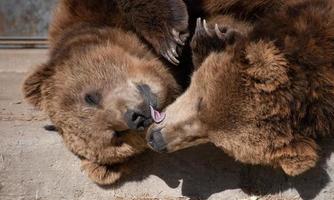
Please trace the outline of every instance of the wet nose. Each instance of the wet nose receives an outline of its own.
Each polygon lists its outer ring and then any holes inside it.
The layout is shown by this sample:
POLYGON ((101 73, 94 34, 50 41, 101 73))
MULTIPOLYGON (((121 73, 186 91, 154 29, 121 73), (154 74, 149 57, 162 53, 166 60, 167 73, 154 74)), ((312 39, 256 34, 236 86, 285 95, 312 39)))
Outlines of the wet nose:
POLYGON ((134 130, 143 130, 147 127, 152 123, 152 119, 151 118, 146 116, 142 113, 138 111, 130 110, 128 110, 125 114, 125 120, 129 128, 129 129, 134 130))
POLYGON ((153 149, 158 152, 165 152, 167 151, 166 144, 162 135, 161 130, 155 130, 150 133, 148 139, 148 143, 152 148, 153 149))

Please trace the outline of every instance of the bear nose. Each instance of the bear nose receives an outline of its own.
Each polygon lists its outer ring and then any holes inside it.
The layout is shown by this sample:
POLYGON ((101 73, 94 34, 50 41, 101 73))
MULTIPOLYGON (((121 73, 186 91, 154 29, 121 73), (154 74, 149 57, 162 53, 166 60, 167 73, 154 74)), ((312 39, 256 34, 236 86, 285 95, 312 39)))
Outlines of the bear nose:
POLYGON ((124 118, 129 128, 129 129, 134 130, 138 130, 142 131, 143 130, 147 127, 153 122, 151 118, 146 116, 142 113, 141 112, 132 110, 128 110, 125 114, 124 118))
POLYGON ((162 152, 167 152, 166 144, 162 135, 161 130, 154 130, 153 132, 149 134, 148 140, 148 144, 152 147, 152 149, 158 152, 164 153, 162 152))

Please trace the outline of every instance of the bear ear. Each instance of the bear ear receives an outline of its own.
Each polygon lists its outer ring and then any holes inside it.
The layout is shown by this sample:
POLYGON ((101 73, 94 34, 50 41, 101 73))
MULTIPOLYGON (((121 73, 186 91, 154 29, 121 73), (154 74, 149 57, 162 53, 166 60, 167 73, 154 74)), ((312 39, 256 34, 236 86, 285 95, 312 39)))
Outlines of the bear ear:
POLYGON ((40 109, 41 109, 42 93, 42 87, 44 83, 45 80, 49 78, 52 74, 52 72, 51 68, 49 64, 44 64, 39 66, 34 70, 32 74, 28 75, 23 84, 23 93, 26 100, 31 104, 40 109))

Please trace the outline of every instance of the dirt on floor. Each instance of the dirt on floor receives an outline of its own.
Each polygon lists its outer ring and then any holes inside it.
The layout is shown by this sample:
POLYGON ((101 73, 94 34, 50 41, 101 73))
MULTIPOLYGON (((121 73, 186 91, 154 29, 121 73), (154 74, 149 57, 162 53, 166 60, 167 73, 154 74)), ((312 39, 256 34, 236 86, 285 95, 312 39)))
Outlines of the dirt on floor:
POLYGON ((24 102, 21 93, 21 85, 24 77, 29 69, 45 61, 48 53, 44 50, 0 50, 0 200, 26 200, 60 199, 73 200, 136 199, 146 200, 151 199, 202 199, 247 200, 287 200, 308 199, 329 200, 334 199, 334 155, 330 154, 334 151, 334 140, 323 141, 323 159, 316 168, 303 175, 293 178, 271 168, 245 165, 239 163, 227 156, 220 150, 211 145, 204 145, 167 155, 148 152, 137 158, 137 162, 139 166, 133 175, 116 186, 102 188, 94 184, 80 171, 79 160, 66 149, 57 133, 44 131, 43 126, 49 124, 47 117, 24 102))

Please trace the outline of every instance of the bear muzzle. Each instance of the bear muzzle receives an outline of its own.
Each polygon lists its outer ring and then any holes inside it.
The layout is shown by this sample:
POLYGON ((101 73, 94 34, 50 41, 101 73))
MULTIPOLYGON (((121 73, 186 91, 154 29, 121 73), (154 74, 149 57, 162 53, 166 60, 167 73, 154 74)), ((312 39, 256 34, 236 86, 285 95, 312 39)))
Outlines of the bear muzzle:
POLYGON ((146 128, 153 123, 152 112, 151 113, 152 108, 156 108, 158 104, 157 99, 158 99, 156 95, 152 93, 151 89, 148 85, 144 84, 137 84, 137 89, 139 93, 143 99, 143 103, 142 103, 136 108, 132 109, 128 109, 124 115, 124 118, 130 130, 137 130, 142 131, 146 128))
POLYGON ((153 129, 148 132, 147 137, 148 145, 155 151, 162 153, 166 153, 168 152, 167 148, 167 144, 164 139, 161 132, 161 129, 153 129))

